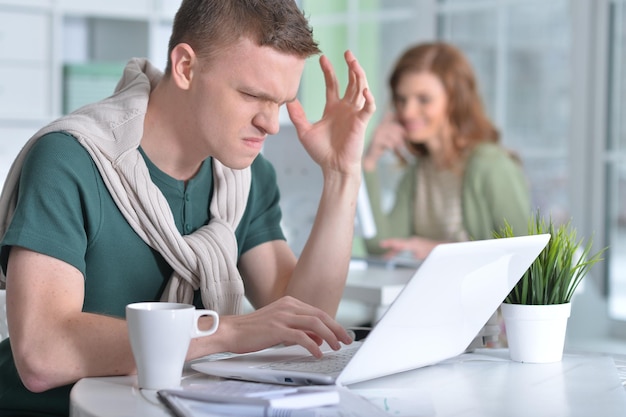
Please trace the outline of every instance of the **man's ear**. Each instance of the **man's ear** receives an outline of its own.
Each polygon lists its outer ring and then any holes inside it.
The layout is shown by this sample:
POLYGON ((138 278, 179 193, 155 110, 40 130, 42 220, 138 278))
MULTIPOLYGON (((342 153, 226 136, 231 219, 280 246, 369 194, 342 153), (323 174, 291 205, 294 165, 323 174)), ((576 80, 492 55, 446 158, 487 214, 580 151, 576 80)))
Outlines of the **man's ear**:
POLYGON ((195 52, 189 44, 183 43, 178 43, 173 49, 170 57, 172 65, 171 70, 171 78, 179 88, 185 90, 189 89, 196 67, 197 58, 195 52))

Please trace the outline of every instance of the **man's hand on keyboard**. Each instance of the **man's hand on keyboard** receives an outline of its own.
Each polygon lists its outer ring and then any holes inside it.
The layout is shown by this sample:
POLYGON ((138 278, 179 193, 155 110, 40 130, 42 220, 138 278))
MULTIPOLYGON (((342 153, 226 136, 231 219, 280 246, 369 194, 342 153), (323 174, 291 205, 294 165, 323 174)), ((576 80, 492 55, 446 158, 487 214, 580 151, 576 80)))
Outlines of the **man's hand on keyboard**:
POLYGON ((341 346, 340 342, 350 344, 352 339, 346 330, 328 314, 321 310, 292 297, 286 296, 249 314, 234 316, 221 316, 220 325, 217 332, 209 338, 202 338, 215 345, 216 352, 223 351, 238 353, 248 353, 281 344, 288 345, 301 345, 318 358, 324 356, 319 346, 325 341, 333 350, 338 350, 341 346))

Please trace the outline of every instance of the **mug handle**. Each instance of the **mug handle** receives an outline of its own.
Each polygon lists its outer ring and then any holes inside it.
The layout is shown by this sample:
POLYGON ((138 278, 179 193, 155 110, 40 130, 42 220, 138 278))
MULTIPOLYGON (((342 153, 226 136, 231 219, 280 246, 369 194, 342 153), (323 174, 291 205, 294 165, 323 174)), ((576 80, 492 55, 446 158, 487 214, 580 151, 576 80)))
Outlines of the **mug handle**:
POLYGON ((218 313, 212 310, 199 309, 194 311, 195 315, 194 325, 191 334, 192 338, 207 336, 211 335, 216 332, 219 324, 219 317, 218 313), (199 318, 205 316, 211 316, 213 319, 213 323, 210 329, 206 330, 201 330, 198 326, 199 318))

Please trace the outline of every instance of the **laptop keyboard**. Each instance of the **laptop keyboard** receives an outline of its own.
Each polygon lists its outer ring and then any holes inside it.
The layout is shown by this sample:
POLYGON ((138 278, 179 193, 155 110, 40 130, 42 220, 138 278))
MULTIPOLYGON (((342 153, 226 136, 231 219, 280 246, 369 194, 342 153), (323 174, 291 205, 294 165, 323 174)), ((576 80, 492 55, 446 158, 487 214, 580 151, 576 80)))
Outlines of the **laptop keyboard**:
POLYGON ((354 355, 358 349, 358 346, 349 346, 337 351, 326 352, 322 358, 318 359, 312 356, 307 356, 300 358, 282 361, 272 362, 259 367, 265 369, 306 372, 311 372, 327 374, 335 374, 341 372, 354 355))

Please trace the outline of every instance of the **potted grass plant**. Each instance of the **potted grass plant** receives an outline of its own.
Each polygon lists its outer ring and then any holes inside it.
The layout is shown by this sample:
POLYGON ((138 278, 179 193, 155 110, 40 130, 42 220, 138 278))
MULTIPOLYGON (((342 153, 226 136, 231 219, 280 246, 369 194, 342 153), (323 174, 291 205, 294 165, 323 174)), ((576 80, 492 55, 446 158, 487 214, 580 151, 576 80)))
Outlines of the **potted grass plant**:
MULTIPOLYGON (((551 217, 547 221, 537 210, 529 221, 527 234, 532 235, 548 233, 552 236, 546 246, 506 298, 501 308, 511 359, 520 362, 543 363, 556 362, 562 359, 567 323, 571 310, 571 302, 576 290, 593 265, 602 260, 602 255, 606 248, 592 254, 592 239, 588 239, 586 243, 577 237, 577 232, 570 222, 556 226, 551 217)), ((494 233, 494 238, 512 237, 516 235, 508 223, 500 231, 494 233)))

